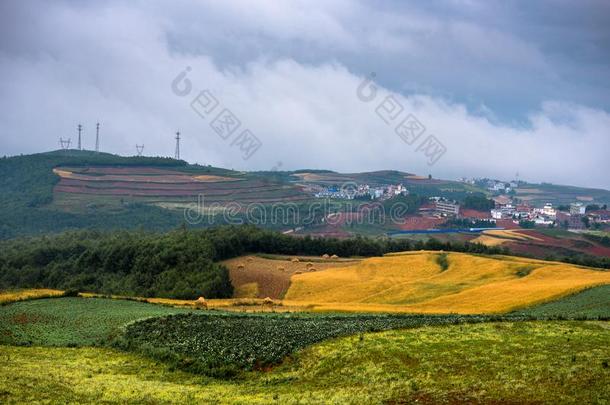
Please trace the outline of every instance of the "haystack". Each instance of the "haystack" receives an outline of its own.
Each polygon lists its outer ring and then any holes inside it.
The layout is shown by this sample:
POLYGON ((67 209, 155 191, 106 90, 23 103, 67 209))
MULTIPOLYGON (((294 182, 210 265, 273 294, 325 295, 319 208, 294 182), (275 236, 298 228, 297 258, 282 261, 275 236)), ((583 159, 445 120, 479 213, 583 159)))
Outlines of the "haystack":
POLYGON ((291 261, 291 262, 296 263, 300 262, 300 259, 295 257, 296 258, 292 258, 291 261))
POLYGON ((310 272, 316 272, 317 270, 317 269, 312 267, 312 268, 309 269, 310 272))
POLYGON ((204 309, 202 308, 208 309, 208 304, 204 297, 202 297, 200 296, 195 302, 195 307, 199 309, 204 309))
POLYGON ((301 274, 304 272, 300 271, 297 271, 293 274, 301 274))
POLYGON ((331 257, 327 254, 325 254, 321 257, 324 259, 328 259, 331 257))
POLYGON ((263 309, 266 307, 273 309, 274 302, 273 301, 270 297, 265 297, 267 298, 264 298, 261 305, 263 309))
POLYGON ((333 259, 337 259, 340 257, 338 255, 334 254, 330 257, 333 259))
POLYGON ((312 262, 308 262, 306 265, 307 268, 309 268, 313 267, 313 263, 312 262))
POLYGON ((285 267, 281 266, 279 266, 278 265, 277 270, 284 272, 286 270, 285 267))
POLYGON ((252 262, 253 260, 253 258, 251 257, 249 257, 245 260, 248 262, 252 262))
POLYGON ((239 269, 237 270, 241 270, 245 269, 245 265, 243 263, 239 263, 241 264, 238 264, 237 268, 239 269))

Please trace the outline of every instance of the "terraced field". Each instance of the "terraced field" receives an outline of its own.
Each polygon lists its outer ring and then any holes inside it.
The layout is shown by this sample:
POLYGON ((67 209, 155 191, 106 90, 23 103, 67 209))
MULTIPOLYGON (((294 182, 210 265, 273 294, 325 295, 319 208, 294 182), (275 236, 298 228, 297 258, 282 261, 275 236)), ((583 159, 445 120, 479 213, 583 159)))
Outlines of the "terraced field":
POLYGON ((486 230, 488 231, 483 231, 481 235, 471 241, 474 243, 481 243, 488 246, 497 246, 508 242, 515 241, 541 241, 543 240, 534 236, 530 235, 523 231, 511 230, 486 230))
POLYGON ((507 247, 511 252, 532 255, 539 257, 544 257, 551 254, 566 255, 570 255, 580 253, 603 257, 610 257, 610 248, 590 240, 576 233, 557 229, 531 230, 506 230, 494 230, 484 231, 482 234, 471 241, 481 243, 488 246, 496 246, 501 245, 507 247))
POLYGON ((147 198, 164 198, 169 202, 180 202, 180 198, 204 195, 207 203, 224 203, 235 201, 242 203, 267 203, 308 200, 310 196, 304 193, 296 186, 228 171, 223 175, 184 172, 175 170, 147 167, 58 167, 52 171, 61 178, 53 190, 60 200, 62 194, 90 195, 101 196, 147 198))
POLYGON ((433 313, 500 313, 556 299, 595 285, 610 284, 610 272, 559 263, 510 257, 490 258, 458 253, 446 253, 446 270, 439 263, 439 253, 429 252, 411 252, 378 258, 366 259, 354 265, 312 273, 294 275, 291 279, 291 285, 284 298, 287 303, 307 303, 317 310, 322 310, 433 313))

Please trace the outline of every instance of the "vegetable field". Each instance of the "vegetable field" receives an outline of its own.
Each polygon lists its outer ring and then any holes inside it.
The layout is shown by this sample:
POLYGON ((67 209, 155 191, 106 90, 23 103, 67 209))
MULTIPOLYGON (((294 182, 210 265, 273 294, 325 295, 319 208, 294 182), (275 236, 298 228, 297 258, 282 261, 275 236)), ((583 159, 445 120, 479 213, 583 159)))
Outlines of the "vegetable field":
MULTIPOLYGON (((280 362, 287 356, 309 345, 331 338, 367 332, 434 325, 481 322, 503 319, 501 317, 448 315, 439 316, 427 315, 332 315, 276 314, 259 315, 245 314, 206 315, 202 314, 182 314, 159 318, 153 318, 130 324, 116 345, 125 350, 138 352, 172 364, 179 368, 198 373, 223 377, 236 375, 241 370, 261 369, 280 362)), ((515 316, 511 320, 523 320, 528 318, 515 316)))
POLYGON ((90 298, 54 298, 19 302, 0 307, 0 344, 24 345, 73 346, 94 345, 104 343, 118 334, 122 326, 129 322, 148 317, 188 312, 188 309, 180 309, 131 301, 90 298))

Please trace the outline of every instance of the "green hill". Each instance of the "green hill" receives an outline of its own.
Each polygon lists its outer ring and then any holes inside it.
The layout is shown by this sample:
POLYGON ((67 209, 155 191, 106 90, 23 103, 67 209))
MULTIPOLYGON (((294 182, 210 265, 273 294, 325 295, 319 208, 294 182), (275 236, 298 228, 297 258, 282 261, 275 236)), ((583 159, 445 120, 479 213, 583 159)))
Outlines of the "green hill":
MULTIPOLYGON (((210 166, 192 165, 184 161, 161 157, 124 157, 111 154, 76 150, 61 150, 44 153, 0 158, 0 239, 57 232, 74 229, 88 229, 107 230, 140 228, 145 230, 164 231, 176 228, 185 222, 185 210, 196 206, 200 197, 204 196, 204 208, 199 221, 189 221, 189 227, 201 227, 231 223, 247 222, 282 231, 287 229, 306 226, 300 233, 332 232, 337 229, 325 230, 325 216, 331 208, 312 210, 312 203, 320 204, 320 200, 315 201, 313 193, 328 187, 340 187, 344 184, 368 184, 373 187, 394 184, 404 184, 410 192, 414 201, 406 201, 416 214, 418 197, 440 196, 461 201, 472 195, 489 196, 487 192, 478 186, 460 182, 438 179, 392 170, 357 173, 339 173, 327 170, 312 170, 240 172, 210 166), (277 204, 290 204, 297 214, 277 211, 277 204), (229 221, 225 216, 228 211, 231 216, 229 221)), ((380 235, 398 228, 395 224, 368 223, 357 227, 340 226, 339 233, 380 235)), ((595 202, 610 200, 610 192, 571 187, 569 197, 593 196, 595 202)), ((367 198, 356 201, 332 199, 332 210, 358 211, 360 204, 369 204, 367 198)), ((536 198, 553 198, 558 192, 567 199, 565 188, 555 186, 536 198)))

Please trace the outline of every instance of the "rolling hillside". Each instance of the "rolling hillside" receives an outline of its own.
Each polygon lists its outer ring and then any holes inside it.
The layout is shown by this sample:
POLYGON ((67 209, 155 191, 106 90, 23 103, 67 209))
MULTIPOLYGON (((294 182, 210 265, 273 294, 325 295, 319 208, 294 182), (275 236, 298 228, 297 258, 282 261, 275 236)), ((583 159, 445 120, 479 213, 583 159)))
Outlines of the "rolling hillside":
POLYGON ((366 259, 354 265, 317 272, 292 275, 291 284, 284 298, 288 303, 301 302, 314 305, 316 310, 381 311, 425 313, 501 313, 556 299, 594 285, 610 284, 610 272, 597 270, 560 263, 517 258, 507 256, 490 258, 458 253, 413 252, 366 259))

